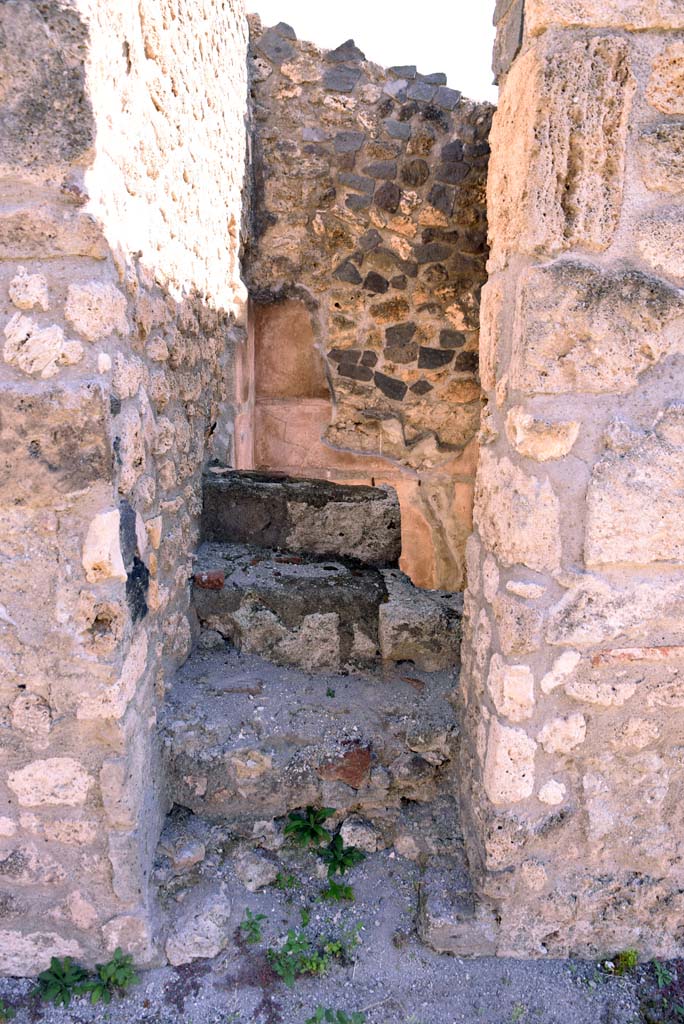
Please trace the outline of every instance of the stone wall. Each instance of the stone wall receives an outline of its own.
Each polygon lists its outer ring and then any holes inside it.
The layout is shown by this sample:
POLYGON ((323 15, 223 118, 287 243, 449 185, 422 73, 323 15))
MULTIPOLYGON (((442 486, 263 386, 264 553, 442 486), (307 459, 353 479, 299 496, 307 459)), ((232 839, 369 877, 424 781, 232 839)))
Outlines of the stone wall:
MULTIPOLYGON (((463 685, 464 720, 462 781, 470 860, 479 894, 499 922, 499 954, 521 956, 598 955, 633 946, 645 957, 683 954, 683 829, 681 741, 683 727, 684 609, 684 407, 681 396, 684 377, 684 120, 684 12, 675 0, 621 4, 587 0, 527 0, 523 48, 502 80, 500 105, 494 119, 488 193, 491 253, 482 309, 481 379, 487 394, 475 503, 476 530, 469 541, 463 685)), ((501 71, 516 53, 500 39, 501 71)), ((501 32, 516 7, 501 3, 501 32)))
POLYGON ((440 74, 420 75, 414 66, 384 70, 366 60, 352 40, 329 52, 299 41, 286 24, 265 30, 254 20, 251 59, 255 128, 254 233, 245 264, 249 287, 260 309, 255 338, 257 363, 256 463, 259 468, 294 469, 337 479, 393 483, 399 490, 404 522, 404 565, 418 583, 456 589, 464 584, 464 541, 469 533, 480 404, 478 373, 479 293, 485 278, 486 240, 485 191, 492 107, 467 101, 440 74), (260 395, 259 356, 263 348, 271 351, 266 391, 260 395))
POLYGON ((188 582, 201 505, 200 470, 209 453, 233 460, 234 370, 246 348, 243 329, 244 289, 238 277, 246 110, 246 22, 240 0, 71 2, 19 0, 1 5, 0 230, 0 612, 0 972, 32 975, 55 955, 73 954, 89 962, 122 943, 144 964, 154 956, 154 921, 146 883, 164 809, 155 738, 156 711, 164 691, 164 675, 187 656, 191 641, 188 582))

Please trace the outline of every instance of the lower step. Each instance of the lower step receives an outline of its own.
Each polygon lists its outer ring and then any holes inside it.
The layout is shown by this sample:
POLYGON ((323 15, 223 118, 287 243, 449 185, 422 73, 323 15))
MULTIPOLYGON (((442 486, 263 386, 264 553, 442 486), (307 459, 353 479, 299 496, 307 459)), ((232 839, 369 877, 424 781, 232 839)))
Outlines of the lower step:
POLYGON ((310 556, 286 554, 246 545, 206 543, 198 551, 194 583, 194 606, 204 633, 202 641, 205 646, 227 640, 244 652, 260 654, 277 664, 298 666, 310 671, 337 671, 371 667, 380 660, 387 662, 408 661, 429 672, 453 667, 458 661, 462 596, 418 589, 398 570, 364 567, 338 560, 321 560, 310 556))
MULTIPOLYGON (((360 814, 374 826, 378 849, 396 842, 406 801, 427 805, 439 796, 451 799, 458 731, 450 699, 454 680, 446 673, 397 672, 394 678, 340 676, 318 677, 274 666, 261 659, 227 652, 196 652, 181 670, 166 700, 161 725, 164 767, 169 802, 207 818, 226 822, 249 838, 256 827, 306 805, 330 806, 341 816, 360 814)), ((430 831, 424 819, 403 844, 420 853, 430 831)), ((452 819, 443 824, 446 837, 459 834, 452 819)))

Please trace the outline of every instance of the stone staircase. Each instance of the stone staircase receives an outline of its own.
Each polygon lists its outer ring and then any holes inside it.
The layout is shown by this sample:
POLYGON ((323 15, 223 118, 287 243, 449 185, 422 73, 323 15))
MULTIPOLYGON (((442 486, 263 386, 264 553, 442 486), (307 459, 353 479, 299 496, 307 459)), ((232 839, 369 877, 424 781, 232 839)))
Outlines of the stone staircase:
POLYGON ((417 921, 420 932, 434 947, 462 952, 463 942, 447 936, 460 933, 463 908, 471 905, 455 794, 458 729, 452 704, 460 636, 461 596, 416 589, 396 566, 400 551, 400 512, 394 491, 231 471, 212 466, 205 477, 203 535, 193 579, 193 601, 200 629, 198 646, 169 689, 160 721, 163 766, 170 817, 158 851, 157 876, 161 904, 167 908, 167 953, 177 963, 206 947, 183 935, 205 919, 219 884, 224 897, 248 861, 247 877, 274 880, 282 852, 282 821, 289 812, 311 805, 335 808, 331 828, 341 827, 344 841, 371 854, 400 856, 426 869, 417 921), (444 911, 457 894, 455 919, 444 911))

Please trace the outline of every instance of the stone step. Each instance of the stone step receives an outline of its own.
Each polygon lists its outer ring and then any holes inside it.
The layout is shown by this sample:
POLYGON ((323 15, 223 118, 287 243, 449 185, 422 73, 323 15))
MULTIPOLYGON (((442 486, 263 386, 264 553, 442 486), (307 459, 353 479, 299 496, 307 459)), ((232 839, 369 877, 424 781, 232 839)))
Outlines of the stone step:
POLYGON ((203 633, 199 641, 205 646, 228 641, 244 652, 260 654, 277 664, 298 666, 311 671, 337 671, 371 667, 378 662, 410 661, 429 672, 454 666, 458 660, 462 596, 418 589, 397 569, 378 569, 339 559, 321 559, 308 555, 295 555, 247 545, 204 543, 197 554, 192 599, 203 633))
POLYGON ((341 485, 322 480, 293 478, 283 475, 233 471, 214 466, 205 473, 202 524, 203 541, 240 543, 315 555, 351 558, 369 565, 380 566, 396 565, 401 552, 401 516, 396 492, 390 487, 378 487, 341 485))
POLYGON ((454 782, 458 728, 450 698, 454 687, 453 673, 431 673, 395 668, 393 675, 379 673, 362 676, 314 676, 297 670, 279 668, 262 659, 226 648, 222 651, 197 651, 182 668, 166 697, 160 724, 168 802, 209 820, 226 822, 244 838, 270 835, 270 822, 306 805, 334 807, 338 816, 333 825, 350 816, 361 817, 377 850, 396 842, 398 852, 415 860, 430 855, 449 855, 460 842, 454 782), (417 809, 411 818, 406 816, 407 801, 417 809))

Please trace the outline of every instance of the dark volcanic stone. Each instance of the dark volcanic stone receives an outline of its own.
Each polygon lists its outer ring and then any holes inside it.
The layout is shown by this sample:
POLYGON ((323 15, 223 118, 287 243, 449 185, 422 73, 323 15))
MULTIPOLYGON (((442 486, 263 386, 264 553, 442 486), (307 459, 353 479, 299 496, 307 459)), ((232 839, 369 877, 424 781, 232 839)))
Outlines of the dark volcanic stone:
POLYGON ((335 137, 334 143, 336 152, 340 153, 347 152, 357 152, 363 146, 365 139, 364 133, 352 131, 344 131, 338 133, 335 137))
POLYGON ((324 56, 325 60, 330 63, 342 63, 346 61, 365 61, 365 55, 355 44, 354 39, 349 39, 335 49, 327 52, 324 56))
POLYGON ((450 329, 444 329, 440 331, 440 347, 444 349, 454 349, 462 347, 465 343, 466 339, 464 333, 450 329))
POLYGON ((398 290, 406 290, 407 286, 407 279, 406 275, 402 274, 391 278, 390 283, 391 287, 398 290))
POLYGON ((397 165, 396 161, 388 160, 381 160, 370 164, 364 168, 364 173, 374 178, 388 180, 393 180, 397 174, 397 165))
POLYGON ((384 121, 385 129, 391 138, 406 140, 410 139, 411 131, 410 125, 396 120, 388 119, 384 121))
POLYGON ((423 81, 415 81, 407 90, 407 95, 409 99, 425 102, 431 101, 436 93, 436 87, 423 81))
POLYGON ((437 89, 434 101, 438 106, 451 111, 455 109, 460 102, 462 95, 460 91, 455 90, 445 87, 441 87, 437 89))
POLYGON ((418 367, 422 369, 438 369, 447 365, 454 358, 454 350, 445 349, 439 349, 427 347, 421 347, 419 352, 418 367))
POLYGON ((376 229, 369 229, 366 233, 359 238, 358 243, 359 248, 363 251, 366 252, 373 250, 382 242, 382 237, 376 229))
POLYGON ((361 76, 361 70, 358 68, 351 68, 341 65, 327 69, 324 75, 323 80, 325 88, 333 91, 345 93, 351 93, 361 76))
POLYGON ((437 181, 452 184, 456 184, 464 180, 470 172, 470 165, 461 161, 449 161, 439 164, 435 176, 437 181))
POLYGON ((133 624, 146 617, 148 611, 147 598, 150 574, 146 565, 135 555, 131 569, 127 572, 126 591, 126 597, 133 624))
POLYGON ((350 172, 354 171, 356 158, 356 153, 353 152, 337 153, 335 158, 339 172, 350 172))
POLYGON ((452 251, 450 246, 437 242, 433 242, 416 246, 414 250, 415 258, 419 264, 432 263, 448 258, 452 251))
POLYGON ((423 378, 413 384, 410 388, 410 391, 414 394, 421 396, 426 394, 433 390, 433 385, 423 378))
POLYGON ((389 283, 386 278, 374 271, 370 271, 367 275, 363 283, 363 288, 375 294, 383 294, 387 292, 389 288, 389 283))
POLYGON ((391 182, 386 182, 376 190, 374 197, 374 204, 380 208, 390 213, 395 213, 398 209, 401 198, 401 191, 397 185, 391 182))
POLYGON ((463 352, 458 354, 454 363, 454 370, 462 372, 470 372, 475 373, 477 370, 479 365, 478 352, 463 352))
POLYGON ((445 132, 449 130, 451 123, 449 118, 444 111, 433 105, 429 105, 424 108, 422 116, 424 120, 435 125, 441 130, 445 132))
POLYGON ((415 159, 402 164, 401 179, 404 184, 413 187, 417 187, 422 185, 429 179, 429 167, 426 161, 419 159, 415 159))
POLYGON ((414 64, 410 66, 394 66, 389 68, 389 71, 397 77, 397 78, 411 80, 416 78, 417 72, 417 68, 414 64))
POLYGON ((273 27, 273 31, 277 33, 286 39, 295 40, 297 39, 295 31, 291 26, 284 22, 280 22, 273 27))
POLYGON ((268 29, 256 43, 256 48, 262 52, 267 57, 275 63, 281 63, 294 57, 296 51, 286 40, 281 33, 273 29, 268 29))
POLYGON ((361 356, 361 350, 357 349, 345 349, 333 348, 328 352, 328 356, 333 362, 340 363, 353 363, 358 362, 361 356))
POLYGON ((374 381, 379 390, 387 397, 396 401, 402 401, 405 396, 407 391, 407 384, 397 379, 376 371, 374 375, 374 381))
POLYGON ((386 329, 385 334, 387 344, 391 346, 402 345, 411 341, 416 331, 416 325, 411 322, 406 322, 386 329))
POLYGON ((436 184, 431 188, 426 200, 435 208, 449 217, 452 215, 455 201, 455 191, 442 184, 436 184))
MULTIPOLYGON (((361 276, 357 268, 348 260, 343 261, 334 272, 334 276, 339 280, 347 283, 356 284, 360 284, 362 280, 361 276)), ((348 199, 353 198, 362 198, 349 196, 348 199)))
POLYGON ((348 363, 343 363, 338 366, 337 372, 341 376, 360 381, 366 382, 372 380, 373 376, 372 370, 365 366, 348 363))
POLYGON ((445 73, 438 72, 440 73, 433 73, 419 76, 422 81, 431 85, 440 86, 446 85, 447 77, 445 73))
POLYGON ((464 154, 464 147, 463 143, 459 138, 442 147, 441 154, 443 160, 448 162, 453 161, 462 161, 464 154))
POLYGON ((357 191, 365 193, 373 193, 376 184, 374 180, 363 176, 344 172, 339 174, 339 182, 344 185, 357 191))
POLYGON ((367 209, 371 206, 371 195, 360 195, 351 193, 346 196, 345 205, 350 209, 357 211, 367 209))
POLYGON ((377 363, 378 359, 377 353, 371 350, 366 350, 363 354, 361 361, 361 365, 370 367, 374 367, 377 363))
POLYGON ((407 103, 401 107, 398 117, 399 121, 404 122, 408 121, 416 115, 420 109, 418 105, 415 101, 407 103))

